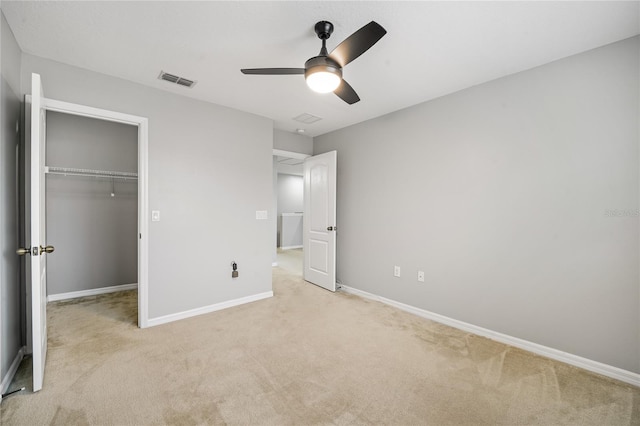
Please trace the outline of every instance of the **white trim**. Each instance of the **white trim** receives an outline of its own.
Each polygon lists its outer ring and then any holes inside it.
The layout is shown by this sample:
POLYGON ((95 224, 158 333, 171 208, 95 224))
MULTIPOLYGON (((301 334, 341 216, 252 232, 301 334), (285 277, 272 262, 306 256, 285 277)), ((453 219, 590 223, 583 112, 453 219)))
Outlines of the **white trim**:
MULTIPOLYGON (((43 170, 46 145, 46 118, 43 98, 44 98, 40 75, 31 73, 31 90, 32 94, 30 115, 31 119, 30 124, 31 129, 30 138, 25 144, 30 146, 30 210, 31 247, 37 247, 45 241, 46 235, 46 218, 44 214, 46 189, 43 170)), ((36 256, 32 256, 30 264, 31 274, 31 282, 27 284, 31 291, 31 304, 32 374, 32 389, 35 393, 42 388, 47 351, 46 304, 46 260, 36 256)))
POLYGON ((150 319, 149 318, 148 325, 150 327, 160 325, 188 318, 221 310, 268 298, 273 297, 273 291, 270 291, 223 302, 203 307, 150 319))
POLYGON ((72 299, 82 297, 91 296, 110 293, 122 291, 133 290, 138 288, 137 282, 132 284, 128 284, 105 287, 85 290, 63 293, 53 294, 47 296, 47 302, 51 302, 72 299))
POLYGON ((143 328, 148 327, 149 313, 148 315, 149 283, 148 279, 149 273, 149 202, 148 198, 149 194, 148 189, 148 150, 149 126, 147 118, 141 118, 138 127, 138 230, 139 234, 138 247, 138 327, 143 328))
MULTIPOLYGON (((149 220, 148 199, 148 143, 149 131, 148 118, 107 110, 46 98, 42 98, 42 104, 45 109, 53 111, 103 120, 138 126, 138 236, 138 327, 143 328, 148 327, 148 239, 148 224, 149 220)), ((27 96, 28 102, 31 97, 27 96)))
POLYGON ((6 393, 20 365, 20 364, 24 357, 25 351, 25 347, 21 347, 15 357, 6 374, 2 379, 0 386, 0 395, 6 393))
POLYGON ((273 155, 275 156, 279 156, 296 159, 305 159, 311 156, 312 155, 289 151, 281 150, 277 149, 273 149, 273 155))
POLYGON ((340 285, 342 291, 389 305, 421 317, 500 342, 558 361, 562 362, 599 374, 636 386, 640 387, 640 374, 578 356, 552 348, 501 333, 484 328, 412 306, 344 285, 340 285))
POLYGON ((84 105, 71 103, 47 98, 43 98, 43 106, 48 110, 91 118, 127 124, 138 125, 142 117, 127 114, 114 111, 105 110, 84 105))
POLYGON ((293 246, 288 246, 280 247, 281 250, 285 250, 296 249, 303 248, 303 245, 297 245, 293 246))

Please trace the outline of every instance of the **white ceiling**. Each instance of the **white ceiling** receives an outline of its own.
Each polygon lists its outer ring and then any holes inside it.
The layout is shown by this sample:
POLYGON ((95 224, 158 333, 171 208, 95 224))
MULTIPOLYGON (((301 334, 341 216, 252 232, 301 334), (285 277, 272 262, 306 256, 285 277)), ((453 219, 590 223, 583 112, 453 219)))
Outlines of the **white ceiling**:
POLYGON ((374 2, 292 1, 227 2, 147 1, 17 2, 2 0, 1 7, 23 51, 35 55, 140 83, 149 86, 268 117, 274 120, 276 127, 287 131, 304 128, 307 136, 315 136, 419 103, 481 83, 636 35, 640 33, 640 1, 492 2, 477 1, 413 2, 379 1, 374 2), (333 94, 319 95, 307 89, 303 76, 248 76, 240 73, 239 68, 266 67, 302 67, 307 59, 318 54, 321 45, 312 28, 318 20, 330 20, 336 28, 328 43, 329 51, 350 34, 373 19, 386 28, 388 34, 364 55, 345 67, 344 77, 360 95, 361 102, 349 106, 333 94), (193 89, 184 88, 157 79, 160 70, 198 81, 193 89), (323 118, 316 123, 305 125, 292 120, 304 112, 323 118))
POLYGON ((284 174, 290 174, 302 176, 304 173, 304 160, 302 159, 292 158, 280 156, 274 156, 276 160, 277 166, 277 172, 284 174))

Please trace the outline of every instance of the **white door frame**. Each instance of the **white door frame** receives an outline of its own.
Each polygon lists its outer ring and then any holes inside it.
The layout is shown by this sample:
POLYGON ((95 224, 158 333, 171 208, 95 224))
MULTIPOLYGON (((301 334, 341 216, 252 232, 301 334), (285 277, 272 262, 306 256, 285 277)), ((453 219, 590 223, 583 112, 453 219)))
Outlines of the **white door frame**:
POLYGON ((45 98, 43 98, 43 106, 46 110, 51 111, 137 126, 138 130, 138 231, 139 235, 138 242, 138 327, 143 328, 148 327, 149 316, 148 311, 148 210, 148 118, 71 103, 45 98))

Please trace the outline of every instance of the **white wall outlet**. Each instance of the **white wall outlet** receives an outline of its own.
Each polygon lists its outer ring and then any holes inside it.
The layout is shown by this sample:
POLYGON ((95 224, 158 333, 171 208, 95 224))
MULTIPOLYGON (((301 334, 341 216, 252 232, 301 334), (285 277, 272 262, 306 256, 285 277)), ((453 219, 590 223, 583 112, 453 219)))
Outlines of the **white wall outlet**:
POLYGON ((424 271, 418 271, 417 274, 417 280, 420 282, 424 282, 425 280, 425 275, 424 271))
POLYGON ((152 221, 155 222, 160 221, 160 211, 155 210, 153 211, 152 212, 152 221))
POLYGON ((259 220, 264 220, 268 219, 268 212, 266 211, 256 211, 256 219, 259 220))
POLYGON ((400 277, 401 275, 401 270, 400 266, 394 266, 394 277, 400 277))

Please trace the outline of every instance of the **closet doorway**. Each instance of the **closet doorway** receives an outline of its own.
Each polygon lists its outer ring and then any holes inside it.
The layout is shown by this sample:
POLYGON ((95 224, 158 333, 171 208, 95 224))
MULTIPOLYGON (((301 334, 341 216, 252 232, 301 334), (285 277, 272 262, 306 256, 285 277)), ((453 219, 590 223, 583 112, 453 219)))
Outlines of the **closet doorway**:
POLYGON ((276 218, 276 262, 278 266, 295 275, 303 276, 303 232, 304 210, 303 206, 304 198, 304 159, 310 155, 278 150, 274 150, 274 191, 276 218))
MULTIPOLYGON (((55 243, 55 255, 48 258, 47 267, 47 302, 54 302, 120 291, 137 289, 138 273, 137 233, 138 175, 138 126, 49 111, 47 115, 45 168, 46 182, 46 218, 47 240, 55 243)), ((127 313, 127 318, 137 325, 137 308, 135 312, 127 313)))
MULTIPOLYGON (((135 237, 137 241, 136 253, 137 261, 137 325, 141 328, 148 327, 148 168, 148 118, 56 100, 40 96, 38 102, 42 111, 43 129, 47 127, 46 116, 58 117, 69 116, 101 122, 118 124, 133 128, 137 137, 135 141, 136 172, 119 172, 117 176, 106 178, 108 197, 113 191, 115 197, 124 194, 124 188, 115 182, 116 177, 119 181, 128 180, 135 176, 137 180, 137 196, 135 201, 137 208, 135 237)), ((38 327, 34 321, 35 311, 41 311, 38 318, 46 318, 46 305, 47 295, 52 295, 52 301, 63 296, 55 296, 59 291, 66 296, 72 296, 74 291, 65 291, 63 286, 46 292, 40 291, 36 295, 37 279, 32 278, 30 262, 31 256, 26 256, 26 290, 27 310, 26 314, 27 354, 34 351, 34 335, 36 327, 39 334, 47 332, 42 328, 46 323, 38 327)), ((25 196, 25 241, 32 242, 30 229, 33 225, 34 217, 29 201, 32 197, 30 193, 31 159, 34 145, 31 140, 32 116, 31 112, 32 96, 28 94, 25 98, 26 112, 26 140, 25 165, 26 169, 25 196)), ((43 161, 39 171, 43 181, 51 179, 52 175, 66 175, 66 180, 73 175, 107 174, 110 170, 87 169, 82 167, 68 167, 64 164, 47 164, 43 161)), ((75 262, 79 263, 82 253, 74 247, 75 262)), ((46 158, 46 141, 38 156, 46 158)), ((68 158, 76 157, 76 152, 67 151, 68 158)), ((98 151, 91 154, 97 157, 103 154, 98 151)), ((59 246, 55 254, 59 256, 62 250, 59 246)), ((102 241, 93 241, 94 246, 100 245, 102 241)), ((46 222, 46 216, 40 210, 40 214, 46 222)), ((33 79, 39 82, 39 76, 34 75, 33 79)), ((99 181, 101 176, 95 177, 90 177, 99 181)), ((132 288, 136 283, 127 283, 132 288)))
MULTIPOLYGON (((59 165, 47 166, 46 161, 46 141, 47 115, 53 113, 69 114, 75 116, 134 126, 137 130, 137 233, 137 286, 138 326, 144 328, 148 326, 148 191, 147 183, 148 163, 148 118, 45 98, 40 75, 33 73, 31 81, 32 95, 25 95, 25 141, 24 162, 25 170, 24 219, 25 241, 29 246, 19 248, 17 254, 24 256, 27 311, 26 319, 27 331, 27 352, 32 354, 32 366, 33 392, 42 389, 46 363, 47 347, 47 253, 53 253, 55 246, 47 242, 46 223, 46 173, 69 175, 105 175, 104 171, 73 168, 59 165)), ((99 156, 101 152, 93 152, 94 156, 99 156)), ((115 172, 109 177, 115 180, 115 172)), ((101 242, 95 241, 94 246, 101 242)))

